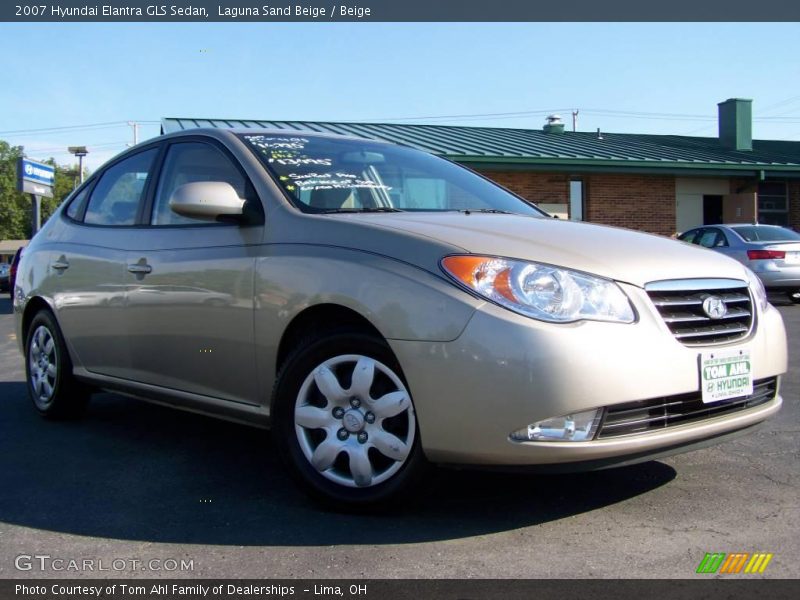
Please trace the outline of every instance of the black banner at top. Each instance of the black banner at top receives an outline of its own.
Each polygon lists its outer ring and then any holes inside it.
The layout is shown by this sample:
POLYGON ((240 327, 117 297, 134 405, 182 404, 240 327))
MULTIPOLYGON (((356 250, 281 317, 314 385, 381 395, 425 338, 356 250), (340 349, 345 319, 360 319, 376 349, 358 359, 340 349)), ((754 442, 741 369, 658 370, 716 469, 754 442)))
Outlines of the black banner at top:
POLYGON ((155 0, 12 0, 0 5, 0 22, 284 22, 291 21, 326 22, 479 22, 593 21, 597 22, 676 21, 800 21, 800 3, 784 0, 677 0, 658 2, 644 0, 570 0, 566 2, 546 0, 179 0, 173 3, 160 3, 155 0))

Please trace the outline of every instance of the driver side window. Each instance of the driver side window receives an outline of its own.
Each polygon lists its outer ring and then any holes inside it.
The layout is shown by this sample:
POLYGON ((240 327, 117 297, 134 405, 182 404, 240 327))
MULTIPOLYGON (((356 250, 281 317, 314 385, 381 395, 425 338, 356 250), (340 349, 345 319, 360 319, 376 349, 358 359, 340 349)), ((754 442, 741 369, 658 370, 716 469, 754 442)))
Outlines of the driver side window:
POLYGON ((200 142, 173 143, 168 149, 159 181, 154 203, 151 220, 151 225, 208 225, 209 222, 176 214, 170 209, 169 201, 176 189, 182 185, 189 183, 208 181, 223 182, 229 183, 236 191, 240 198, 247 198, 247 180, 225 154, 214 146, 200 142))

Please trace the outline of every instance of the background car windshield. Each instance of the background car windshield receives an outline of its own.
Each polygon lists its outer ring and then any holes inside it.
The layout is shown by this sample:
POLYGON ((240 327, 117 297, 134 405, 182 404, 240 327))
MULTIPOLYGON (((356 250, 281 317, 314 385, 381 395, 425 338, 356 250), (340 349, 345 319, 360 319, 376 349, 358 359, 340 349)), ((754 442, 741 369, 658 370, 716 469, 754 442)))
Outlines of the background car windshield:
POLYGON ((733 227, 734 231, 742 237, 746 242, 773 241, 800 241, 800 234, 786 228, 775 226, 739 226, 733 227))
POLYGON ((442 211, 473 210, 498 211, 535 216, 546 216, 541 211, 470 171, 426 153, 411 149, 363 141, 296 135, 242 135, 243 139, 255 150, 299 208, 307 212, 393 210, 412 211, 442 211))

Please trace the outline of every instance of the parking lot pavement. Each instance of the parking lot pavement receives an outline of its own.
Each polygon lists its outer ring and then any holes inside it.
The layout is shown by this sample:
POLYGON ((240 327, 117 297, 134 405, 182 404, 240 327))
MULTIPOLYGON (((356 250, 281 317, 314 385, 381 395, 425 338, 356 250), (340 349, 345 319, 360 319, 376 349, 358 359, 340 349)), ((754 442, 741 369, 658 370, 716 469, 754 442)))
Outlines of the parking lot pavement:
POLYGON ((47 555, 68 560, 122 561, 123 569, 89 573, 94 576, 291 577, 327 578, 480 577, 692 577, 705 552, 774 552, 765 577, 798 577, 800 548, 799 398, 800 306, 780 306, 790 338, 790 372, 783 382, 783 412, 755 432, 713 448, 632 467, 587 474, 547 476, 437 470, 429 483, 408 505, 392 514, 359 516, 330 513, 318 509, 299 493, 276 461, 267 433, 106 393, 96 396, 84 420, 66 423, 44 422, 28 404, 7 295, 0 302, 0 578, 78 576, 76 572, 15 568, 19 555, 47 555), (132 560, 153 560, 191 560, 192 571, 145 571, 132 560))

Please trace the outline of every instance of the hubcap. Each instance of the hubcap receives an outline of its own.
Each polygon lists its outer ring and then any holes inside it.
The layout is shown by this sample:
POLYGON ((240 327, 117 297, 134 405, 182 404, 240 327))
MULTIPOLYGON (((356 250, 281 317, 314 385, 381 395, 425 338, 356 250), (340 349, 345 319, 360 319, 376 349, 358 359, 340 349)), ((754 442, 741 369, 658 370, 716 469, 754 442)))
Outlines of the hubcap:
POLYGON ((55 342, 52 334, 46 326, 41 325, 34 331, 31 341, 29 351, 29 382, 31 386, 35 402, 41 408, 45 408, 52 402, 57 375, 57 354, 55 342))
POLYGON ((416 423, 410 394, 398 376, 387 366, 369 357, 360 355, 342 355, 327 360, 318 366, 307 376, 300 389, 295 405, 295 430, 300 447, 307 460, 324 477, 338 484, 349 487, 368 487, 380 484, 398 472, 408 458, 414 441, 416 423))
POLYGON ((346 430, 351 433, 359 433, 363 428, 366 420, 359 410, 354 409, 346 412, 343 417, 342 421, 346 430))

